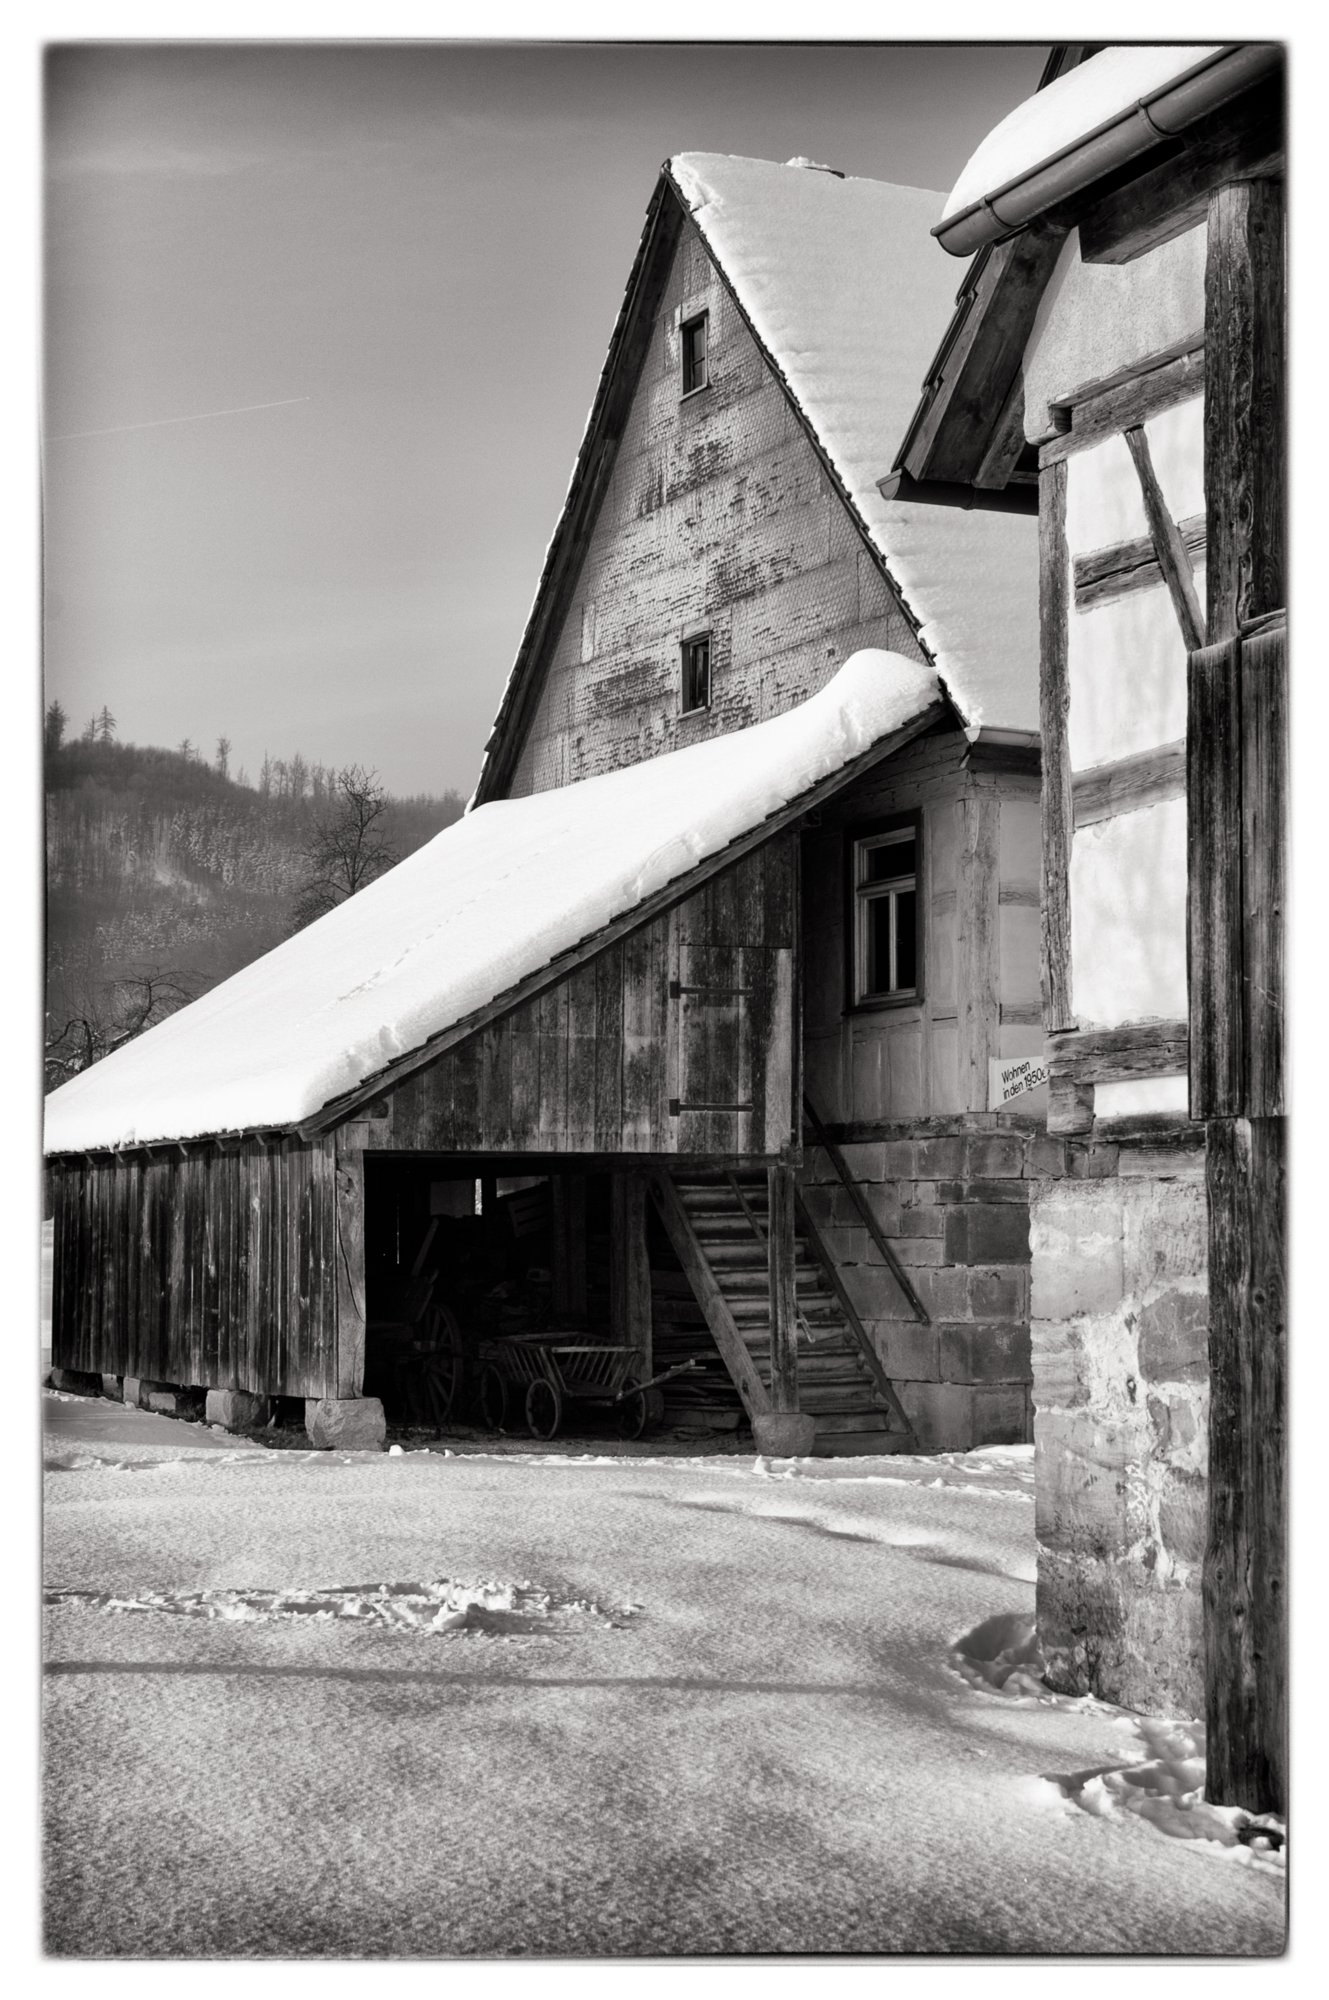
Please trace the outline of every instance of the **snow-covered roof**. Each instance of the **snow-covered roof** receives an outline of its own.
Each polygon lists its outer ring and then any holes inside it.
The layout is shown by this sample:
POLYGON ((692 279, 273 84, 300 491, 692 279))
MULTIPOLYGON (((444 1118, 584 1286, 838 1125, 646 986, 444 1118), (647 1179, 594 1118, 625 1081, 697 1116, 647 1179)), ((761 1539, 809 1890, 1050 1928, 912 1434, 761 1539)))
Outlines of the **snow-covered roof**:
POLYGON ((1027 516, 883 499, 877 483, 889 473, 955 301, 956 267, 929 234, 943 207, 940 193, 837 175, 827 170, 693 152, 674 157, 667 167, 713 256, 836 471, 911 613, 957 707, 969 727, 1038 730, 1037 522, 1027 516))
POLYGON ((1139 103, 1141 99, 1220 54, 1224 45, 1121 46, 1102 50, 1022 102, 985 137, 965 167, 944 205, 943 219, 950 219, 978 202, 990 199, 1139 103))
POLYGON ((867 649, 853 656, 826 687, 802 705, 762 723, 573 785, 478 807, 350 900, 53 1093, 46 1102, 45 1149, 52 1154, 298 1124, 509 991, 726 848, 936 704, 941 692, 933 669, 895 654, 867 649))

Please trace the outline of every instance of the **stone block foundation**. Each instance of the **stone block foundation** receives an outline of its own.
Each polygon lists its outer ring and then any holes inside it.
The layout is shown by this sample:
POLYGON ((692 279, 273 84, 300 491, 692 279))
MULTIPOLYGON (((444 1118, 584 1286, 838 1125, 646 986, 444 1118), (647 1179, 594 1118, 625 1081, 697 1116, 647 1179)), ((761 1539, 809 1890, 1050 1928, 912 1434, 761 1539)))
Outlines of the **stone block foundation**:
POLYGON ((1136 1155, 1121 1148, 1122 1171, 1042 1181, 1031 1198, 1031 1334, 1037 1486, 1038 1628, 1053 1685, 1151 1711, 1203 1714, 1202 1566, 1206 1527, 1207 1403, 1207 1226, 1201 1143, 1152 1147, 1145 1174, 1136 1155))
POLYGON ((306 1430, 314 1449, 325 1449, 382 1451, 386 1440, 386 1426, 383 1405, 378 1398, 362 1397, 351 1399, 309 1399, 306 1403, 306 1430))
POLYGON ((207 1423, 231 1430, 240 1430, 261 1427, 267 1423, 272 1412, 272 1403, 269 1397, 233 1390, 209 1390, 206 1395, 205 1416, 207 1423))

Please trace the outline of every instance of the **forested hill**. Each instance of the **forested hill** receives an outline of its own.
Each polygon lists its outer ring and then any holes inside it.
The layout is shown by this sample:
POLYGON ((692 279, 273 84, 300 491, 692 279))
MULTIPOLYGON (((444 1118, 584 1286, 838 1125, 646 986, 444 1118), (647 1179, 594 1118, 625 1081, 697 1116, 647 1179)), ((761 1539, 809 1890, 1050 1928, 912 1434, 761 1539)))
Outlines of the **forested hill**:
MULTIPOLYGON (((145 979, 159 981, 165 1006, 199 994, 282 940, 291 930, 294 901, 307 878, 304 850, 319 819, 335 810, 336 772, 295 757, 288 762, 266 762, 257 788, 226 775, 224 755, 210 765, 191 752, 83 739, 46 747, 47 1017, 54 1033, 71 1018, 106 1025, 122 1015, 145 979)), ((389 800, 381 828, 400 859, 459 817, 464 801, 452 793, 389 800)))

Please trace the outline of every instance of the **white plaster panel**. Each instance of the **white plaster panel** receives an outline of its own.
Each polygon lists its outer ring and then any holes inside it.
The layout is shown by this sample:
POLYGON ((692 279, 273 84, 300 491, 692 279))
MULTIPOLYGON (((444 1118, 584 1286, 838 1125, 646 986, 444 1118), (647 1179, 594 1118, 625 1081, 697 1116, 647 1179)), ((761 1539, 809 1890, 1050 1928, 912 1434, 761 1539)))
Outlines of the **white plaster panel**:
POLYGON ((923 1035, 921 1018, 886 1030, 888 1080, 888 1097, 884 1112, 886 1117, 903 1118, 921 1115, 925 1109, 923 1098, 923 1035))
POLYGON ((952 1022, 931 1022, 928 1040, 929 1060, 929 1115, 938 1115, 958 1108, 960 1104, 958 1027, 952 1022))
POLYGON ((953 800, 945 800, 925 812, 924 863, 927 869, 930 892, 934 894, 956 888, 958 869, 959 809, 953 800))
POLYGON ((1145 357, 1203 342, 1206 225, 1202 224, 1139 258, 1122 265, 1086 265, 1081 262, 1078 230, 1071 230, 1041 301, 1024 357, 1025 433, 1030 440, 1043 440, 1052 428, 1049 406, 1112 378, 1145 357))
POLYGON ((1186 737, 1187 683, 1185 647, 1166 585, 1161 584, 1070 613, 1068 640, 1069 707, 1068 740, 1072 770, 1081 771, 1186 737))
POLYGON ((1189 1115, 1188 1078, 1183 1076, 1151 1078, 1099 1084, 1095 1086, 1094 1107, 1096 1119, 1104 1121, 1145 1115, 1170 1114, 1189 1115))
POLYGON ((1072 1003, 1077 1020, 1084 1027, 1107 1027, 1149 1019, 1181 1020, 1187 1013, 1186 935, 1186 801, 1182 799, 1090 824, 1074 833, 1070 868, 1072 1003))
POLYGON ((999 819, 999 880, 1002 887, 1037 886, 1040 880, 1041 848, 1040 804, 1038 799, 1003 797, 1000 802, 999 819))
POLYGON ((1148 529, 1139 478, 1123 436, 1111 435, 1096 445, 1071 455, 1067 462, 1067 543, 1072 556, 1146 536, 1148 529))
POLYGON ((1037 907, 1020 904, 1001 904, 998 913, 999 963, 999 991, 1001 1001, 1009 1006, 1035 1003, 1040 998, 1040 915, 1037 907))
POLYGON ((1175 521, 1205 513, 1204 470, 1203 399, 1199 394, 1148 419, 1144 427, 1152 461, 1166 505, 1175 521))

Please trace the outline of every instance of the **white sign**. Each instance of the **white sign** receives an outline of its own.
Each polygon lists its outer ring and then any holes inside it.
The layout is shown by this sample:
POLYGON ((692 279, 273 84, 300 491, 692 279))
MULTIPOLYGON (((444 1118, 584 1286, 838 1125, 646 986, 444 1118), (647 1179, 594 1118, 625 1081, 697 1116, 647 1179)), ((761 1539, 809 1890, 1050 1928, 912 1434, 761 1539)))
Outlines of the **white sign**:
POLYGON ((1048 1081, 1049 1071, 1046 1063, 1035 1056, 1011 1059, 990 1059, 989 1110, 997 1110, 1014 1098, 1048 1081))

